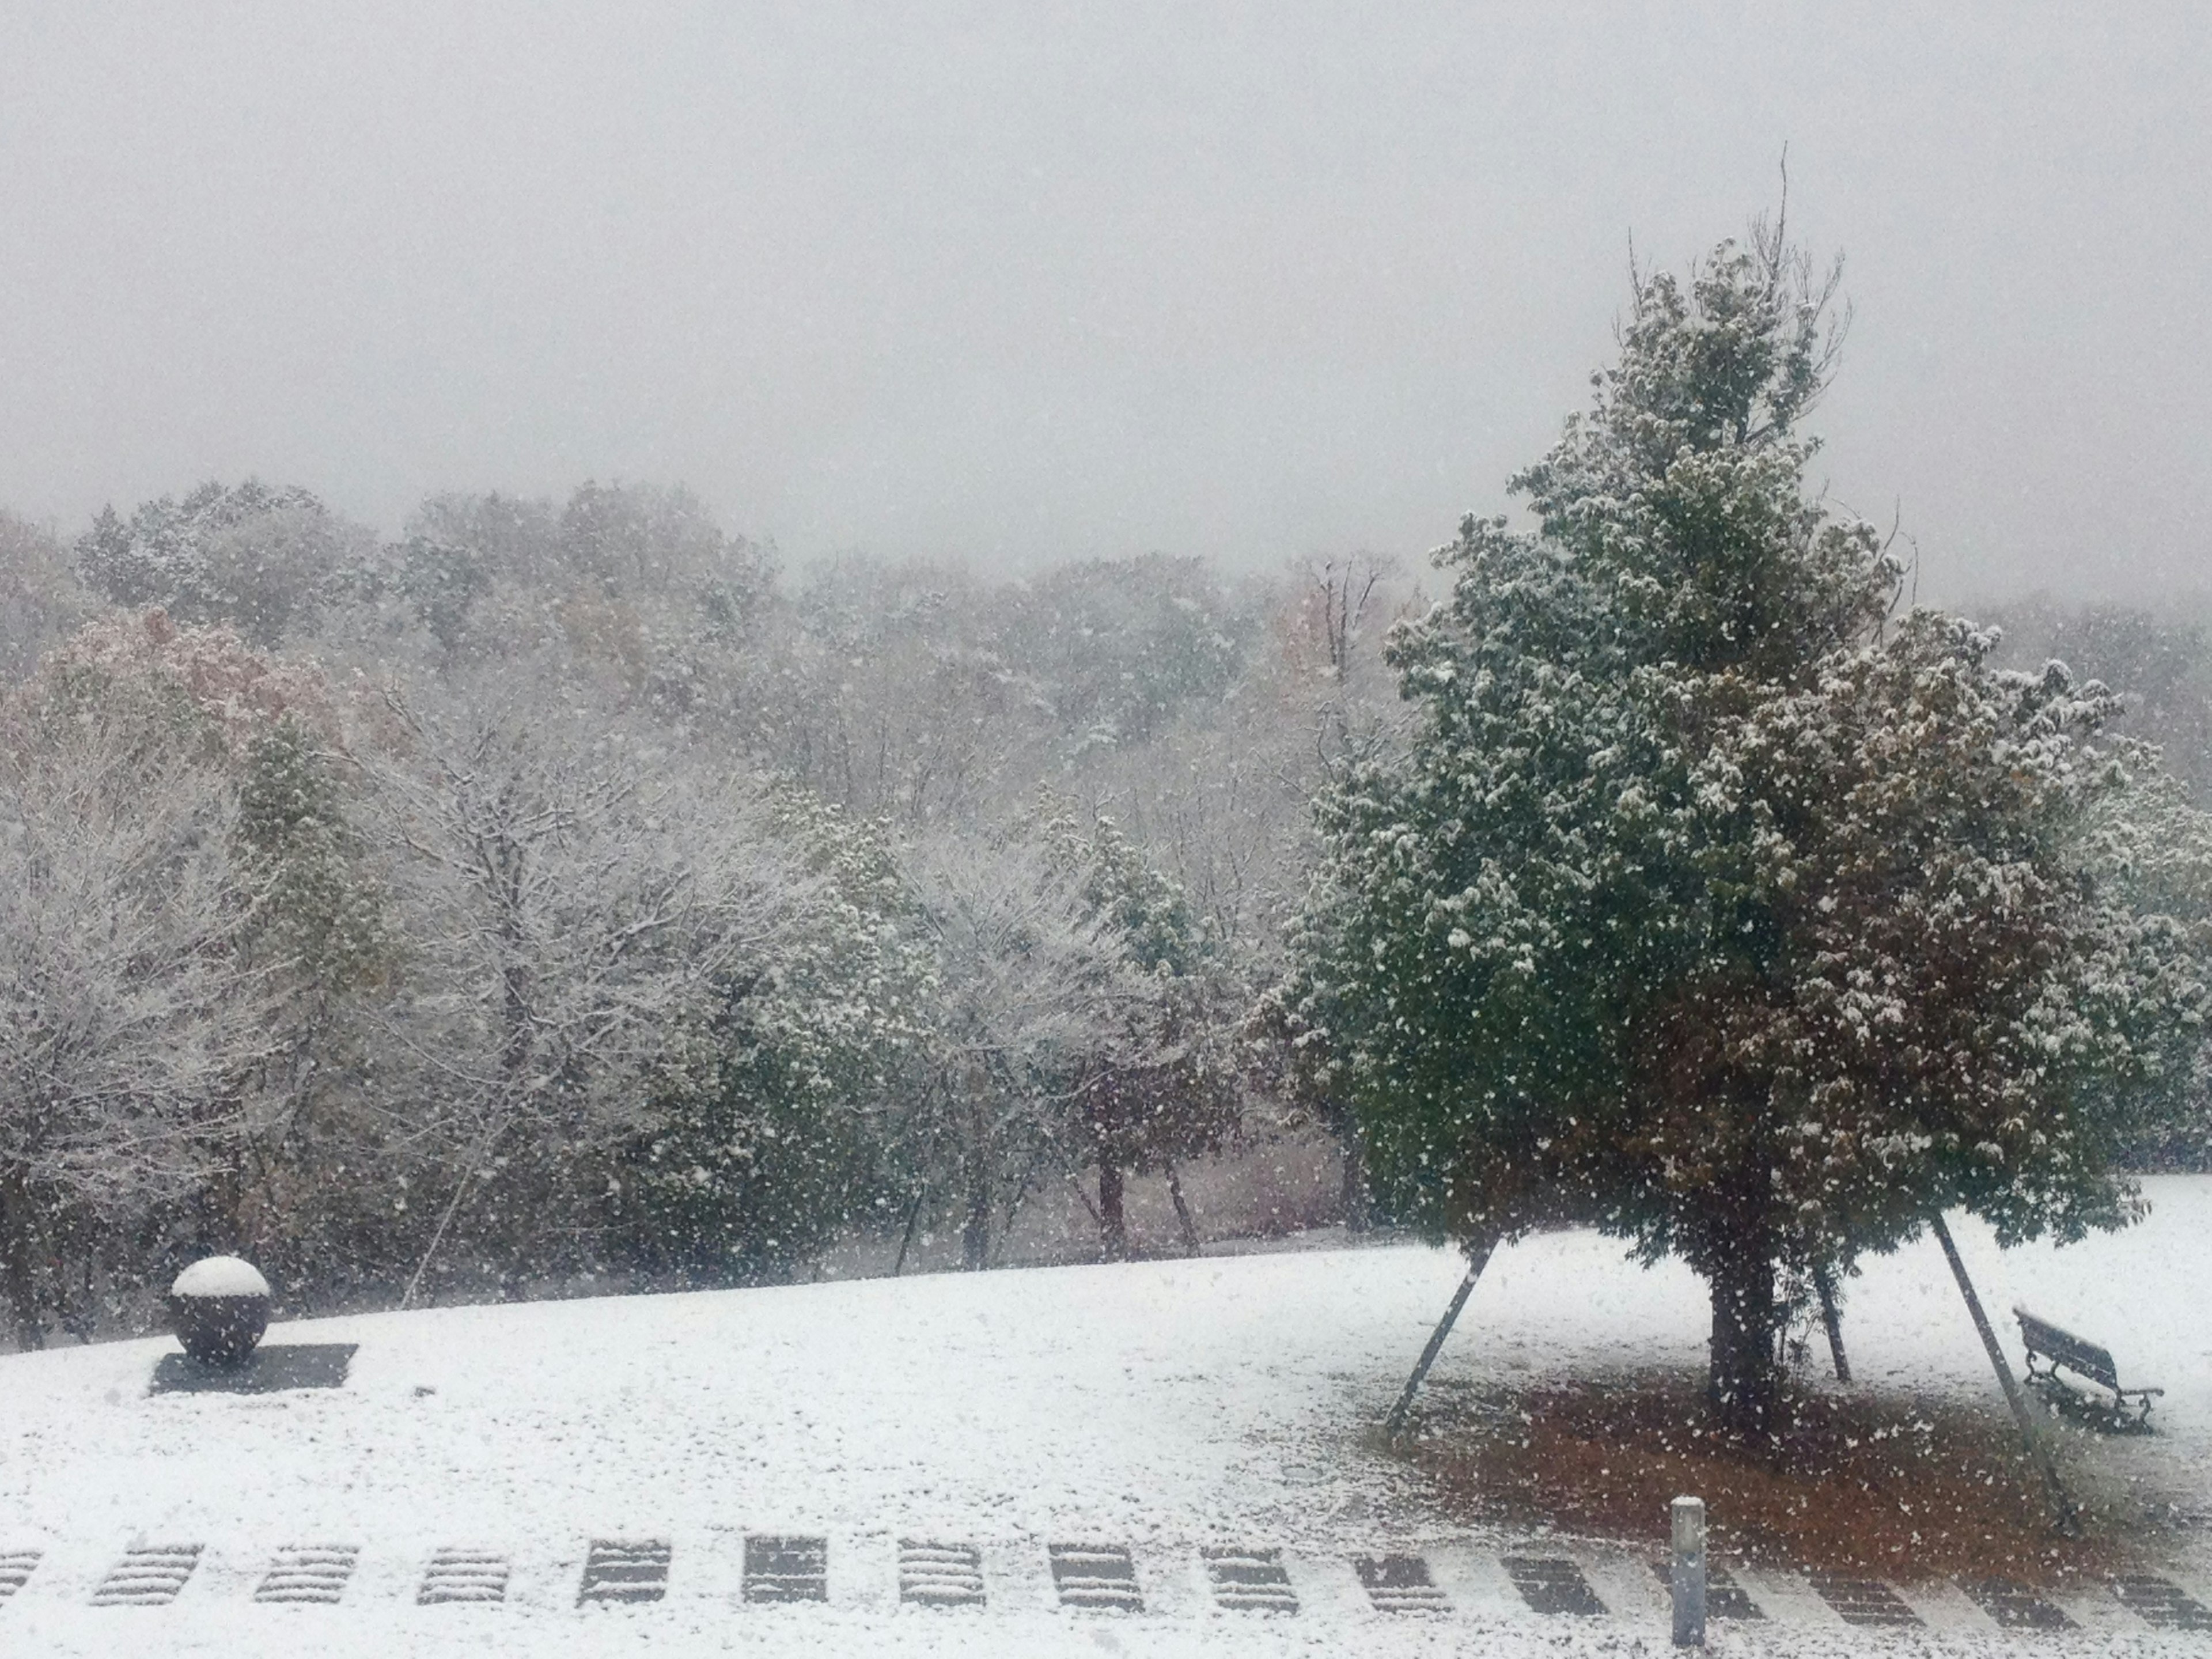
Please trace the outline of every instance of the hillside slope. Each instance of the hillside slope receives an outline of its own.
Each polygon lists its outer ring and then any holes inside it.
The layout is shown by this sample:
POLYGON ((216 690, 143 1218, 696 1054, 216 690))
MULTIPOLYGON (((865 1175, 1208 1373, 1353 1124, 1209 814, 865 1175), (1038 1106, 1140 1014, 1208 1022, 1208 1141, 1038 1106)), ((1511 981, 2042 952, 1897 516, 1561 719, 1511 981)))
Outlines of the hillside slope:
MULTIPOLYGON (((1530 1620, 1491 1558, 1516 1542, 1451 1528, 1401 1468, 1367 1441, 1460 1273, 1449 1252, 1394 1247, 349 1317, 276 1328, 270 1342, 358 1342, 346 1388, 251 1397, 146 1393, 164 1339, 0 1358, 0 1551, 38 1552, 36 1571, 0 1607, 0 1651, 132 1651, 544 1652, 768 1650, 824 1654, 866 1636, 871 1651, 1461 1651, 1474 1630, 1528 1631, 1530 1620), (1056 1607, 1045 1550, 1063 1540, 1128 1546, 1146 1609, 1122 1620, 1056 1607), (827 1607, 749 1607, 740 1596, 747 1534, 800 1534, 828 1540, 827 1607), (1303 1606, 1291 1619, 1212 1610, 1200 1552, 1224 1544, 1283 1549, 1303 1606), (666 1600, 647 1607, 577 1607, 579 1578, 591 1540, 666 1540, 672 1549, 666 1600), (988 1607, 944 1613, 899 1606, 898 1540, 945 1540, 977 1546, 988 1607), (1440 1620, 1376 1613, 1346 1564, 1356 1553, 1424 1548, 1454 1609, 1440 1620), (94 1588, 132 1542, 205 1547, 180 1595, 163 1608, 93 1607, 94 1588), (260 1607, 252 1595, 277 1550, 329 1543, 360 1551, 338 1607, 260 1607), (501 1607, 418 1607, 416 1589, 432 1551, 464 1546, 506 1556, 514 1574, 501 1607)), ((2212 1331, 2200 1316, 2212 1274, 2212 1181, 2156 1181, 2154 1219, 2131 1233, 2062 1251, 1998 1253, 1978 1229, 1960 1231, 1993 1314, 2018 1299, 2111 1342, 2128 1370, 2167 1386, 2155 1440, 2103 1443, 2114 1464, 2212 1508, 2212 1331)), ((1445 1384, 1700 1364, 1706 1315, 1701 1285, 1678 1267, 1638 1269, 1607 1240, 1563 1233, 1501 1252, 1470 1304, 1437 1374, 1445 1384)), ((1940 1257, 1930 1244, 1873 1265, 1848 1303, 1852 1357, 1864 1384, 1899 1394, 1993 1398, 1995 1386, 1940 1257)), ((1577 1545, 1610 1616, 1575 1625, 1577 1644, 1663 1636, 1663 1602, 1632 1555, 1577 1545)), ((1762 1651, 1818 1646, 1837 1636, 1814 1612, 1744 1639, 1762 1651)), ((1923 1610, 1963 1640, 1994 1635, 1938 1594, 1923 1610)), ((2200 1596, 2212 1589, 2210 1547, 2175 1565, 2200 1596)), ((2111 1619, 2113 1639, 2158 1639, 2111 1619)))

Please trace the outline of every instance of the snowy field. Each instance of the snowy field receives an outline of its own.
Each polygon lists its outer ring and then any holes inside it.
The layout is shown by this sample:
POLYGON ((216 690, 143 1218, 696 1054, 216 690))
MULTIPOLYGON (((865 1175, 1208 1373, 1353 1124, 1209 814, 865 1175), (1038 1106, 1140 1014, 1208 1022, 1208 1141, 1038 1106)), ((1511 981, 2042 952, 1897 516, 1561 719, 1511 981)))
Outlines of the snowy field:
MULTIPOLYGON (((40 1557, 19 1590, 0 1602, 0 1654, 1481 1654, 1664 1649, 1665 1601, 1641 1554, 1598 1540, 1512 1538, 1452 1528, 1363 1437, 1388 1406, 1461 1270, 1450 1253, 1395 1246, 340 1318, 275 1328, 269 1341, 359 1343, 346 1388, 258 1397, 147 1394, 163 1339, 0 1358, 0 1588, 10 1551, 40 1557), (744 1600, 745 1538, 765 1534, 826 1540, 827 1603, 763 1607, 744 1600), (1047 1551, 1055 1542, 1128 1547, 1142 1612, 1079 1611, 1058 1606, 1047 1551), (577 1605, 592 1540, 665 1540, 666 1596, 648 1605, 577 1605), (900 1603, 900 1540, 975 1546, 986 1605, 946 1610, 900 1603), (132 1545, 203 1547, 181 1592, 166 1607, 92 1606, 98 1584, 132 1545), (1223 1610, 1212 1600, 1205 1549, 1279 1549, 1297 1613, 1223 1610), (1596 1618, 1540 1617, 1517 1596, 1500 1558, 1533 1552, 1574 1559, 1608 1611, 1596 1618), (336 1605, 261 1605, 253 1597, 277 1551, 307 1545, 358 1550, 336 1605), (510 1577, 499 1605, 417 1605, 425 1563, 441 1547, 504 1556, 510 1577), (1431 1564, 1443 1611, 1384 1613, 1364 1592, 1352 1557, 1418 1553, 1431 1564)), ((1993 1315, 2020 1301, 2115 1348, 2124 1379, 2165 1385, 2155 1437, 2089 1444, 2107 1479, 2139 1478, 2197 1520, 2161 1569, 2203 1602, 2212 1593, 2212 1180, 2153 1181, 2154 1215, 2142 1228, 2069 1249, 2001 1253, 1972 1224, 1955 1229, 1993 1315)), ((1679 1268, 1638 1269, 1607 1241, 1571 1233, 1523 1243, 1495 1260, 1438 1367, 1445 1384, 1700 1364, 1706 1312, 1701 1285, 1679 1268)), ((2157 1634, 2101 1590, 2063 1599, 2079 1632, 2006 1637, 1951 1585, 1899 1583, 1926 1628, 1899 1634, 1847 1629, 1801 1580, 1772 1572, 1745 1576, 1769 1621, 1716 1629, 1721 1650, 1781 1654, 1975 1649, 2212 1652, 2212 1634, 2157 1634)), ((1994 1383, 1940 1255, 1931 1242, 1872 1266, 1849 1296, 1846 1333, 1862 1382, 1892 1395, 1993 1398, 1994 1383)))

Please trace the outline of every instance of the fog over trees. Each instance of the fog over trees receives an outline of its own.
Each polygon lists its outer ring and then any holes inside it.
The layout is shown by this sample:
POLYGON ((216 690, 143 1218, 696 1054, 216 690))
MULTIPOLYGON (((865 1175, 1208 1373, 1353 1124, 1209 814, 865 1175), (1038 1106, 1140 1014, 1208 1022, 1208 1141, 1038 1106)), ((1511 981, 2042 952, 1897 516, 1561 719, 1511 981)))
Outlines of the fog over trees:
POLYGON ((1168 1182, 1182 1249, 1197 1242, 1178 1164, 1317 1130, 1300 1106, 1258 1086, 1248 1014, 1273 974, 1310 844, 1307 804, 1325 770, 1389 725, 1378 641, 1416 585, 1371 559, 1237 580, 1189 558, 1079 562, 1021 580, 853 559, 793 576, 674 486, 584 482, 562 501, 441 494, 385 540, 298 489, 246 479, 112 509, 70 537, 9 518, 1 603, 8 1051, 0 1136, 0 1281, 21 1345, 135 1319, 160 1263, 220 1247, 249 1250, 309 1305, 534 1292, 595 1273, 650 1284, 737 1283, 799 1272, 840 1239, 878 1238, 902 1267, 918 1233, 957 1236, 966 1266, 993 1265, 1023 1206, 1079 1179, 1104 1255, 1133 1248, 1121 1194, 1132 1172, 1168 1182))
MULTIPOLYGON (((1763 1353, 1801 1279, 1895 1243, 1930 1201, 1973 1203, 2021 1232, 2123 1218, 2124 1170, 2212 1157, 2202 1018, 2212 872, 2212 633, 2186 613, 2017 601, 1969 624, 1910 608, 1910 549, 1806 493, 1802 426, 1826 380, 1820 286, 1776 240, 1638 285, 1618 368, 1555 452, 1522 478, 1538 532, 1471 518, 1431 573, 1354 552, 1251 575, 1160 554, 1044 565, 1026 576, 852 556, 793 571, 674 485, 587 479, 561 499, 441 492, 385 537, 283 481, 208 480, 64 527, 0 518, 0 1287, 17 1345, 129 1326, 164 1264, 221 1248, 252 1254, 307 1307, 534 1293, 581 1281, 678 1285, 787 1278, 857 1239, 898 1271, 921 1235, 957 1237, 963 1266, 993 1266, 1024 1207, 1075 1182, 1105 1258, 1133 1249, 1125 1182, 1154 1176, 1173 1198, 1176 1249, 1199 1243, 1183 1170, 1321 1141, 1343 1158, 1340 1216, 1454 1233, 1592 1218, 1708 1270, 1735 1348, 1763 1353), (1819 1180, 1723 1216, 1697 1194, 1803 1164, 1819 1180), (1799 1097, 1826 1102, 1817 1156, 1799 1097)), ((1716 1365, 1724 1395, 1764 1410, 1764 1373, 1716 1365)))

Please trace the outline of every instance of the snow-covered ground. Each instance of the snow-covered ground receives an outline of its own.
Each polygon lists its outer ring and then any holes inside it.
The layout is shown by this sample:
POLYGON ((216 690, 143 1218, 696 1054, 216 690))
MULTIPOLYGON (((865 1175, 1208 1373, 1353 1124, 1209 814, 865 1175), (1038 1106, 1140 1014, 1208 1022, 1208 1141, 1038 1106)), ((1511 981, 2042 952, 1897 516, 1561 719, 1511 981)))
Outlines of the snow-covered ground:
MULTIPOLYGON (((1664 1647, 1664 1599, 1642 1556, 1599 1542, 1517 1540, 1454 1528, 1363 1437, 1387 1407, 1461 1271, 1450 1253, 1391 1247, 349 1317, 276 1327, 269 1342, 358 1342, 346 1388, 251 1397, 147 1392, 164 1339, 0 1358, 0 1584, 9 1550, 39 1552, 35 1570, 0 1606, 0 1654, 530 1653, 1431 1654, 1664 1647), (827 1605, 760 1607, 741 1598, 744 1537, 779 1533, 827 1539, 827 1605), (1146 1609, 1120 1615, 1058 1607, 1046 1552, 1056 1541, 1128 1546, 1146 1609), (1280 1548, 1300 1608, 1294 1615, 1218 1610, 1212 1604, 1201 1550, 1225 1545, 1280 1548), (665 1599, 642 1606, 576 1605, 592 1540, 666 1540, 672 1549, 665 1599), (899 1603, 900 1539, 976 1545, 988 1605, 938 1611, 899 1603), (1530 1546, 1576 1559, 1611 1611, 1601 1620, 1538 1617, 1515 1594, 1498 1557, 1530 1546), (93 1607, 93 1590, 131 1544, 204 1546, 183 1592, 167 1607, 93 1607), (252 1595, 281 1547, 353 1546, 359 1563, 336 1606, 263 1606, 252 1595), (1425 1555, 1450 1605, 1442 1614, 1382 1613, 1368 1603, 1350 1557, 1401 1548, 1425 1555), (416 1593, 433 1550, 468 1547, 506 1555, 513 1572, 503 1604, 418 1606, 416 1593)), ((2154 1218, 2136 1231, 2067 1249, 2000 1253, 1977 1227, 1955 1229, 1993 1315, 2019 1301, 2113 1346, 2124 1376, 2165 1385, 2155 1438, 2094 1443, 2112 1476, 2137 1476, 2212 1521, 2212 1180, 2153 1181, 2154 1218)), ((1568 1233, 1523 1243, 1494 1260, 1438 1368, 1444 1380, 1582 1375, 1701 1358, 1706 1312, 1700 1285, 1680 1268, 1638 1269, 1607 1241, 1568 1233)), ((1772 1620, 1716 1631, 1719 1648, 1773 1654, 2012 1643, 2212 1652, 2212 1635, 2155 1635, 2100 1591, 2068 1600, 2082 1632, 2005 1638, 1951 1586, 1900 1584, 1929 1627, 1909 1637, 1846 1630, 1800 1581, 1771 1573, 1751 1580, 1772 1620)), ((1870 1267, 1847 1305, 1851 1356, 1863 1383, 1892 1392, 1990 1398, 1995 1385, 1942 1259, 1931 1243, 1870 1267)), ((2212 1523, 2183 1534, 2167 1575, 2212 1603, 2212 1523)))

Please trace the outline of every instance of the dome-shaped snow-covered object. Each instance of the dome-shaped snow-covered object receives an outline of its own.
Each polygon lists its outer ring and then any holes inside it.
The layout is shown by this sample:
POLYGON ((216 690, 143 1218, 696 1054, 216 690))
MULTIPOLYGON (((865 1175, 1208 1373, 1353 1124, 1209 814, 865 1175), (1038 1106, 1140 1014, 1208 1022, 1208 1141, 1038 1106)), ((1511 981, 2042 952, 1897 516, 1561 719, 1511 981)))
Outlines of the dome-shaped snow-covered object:
POLYGON ((172 1284, 171 1296, 196 1297, 256 1296, 266 1298, 273 1294, 266 1279, 250 1262, 234 1255, 218 1255, 203 1259, 185 1269, 172 1284))
POLYGON ((265 1278, 252 1264, 235 1255, 217 1255, 198 1261, 179 1273, 171 1286, 169 1301, 179 1339, 188 1354, 209 1364, 235 1365, 242 1363, 259 1342, 268 1326, 272 1293, 265 1278))

